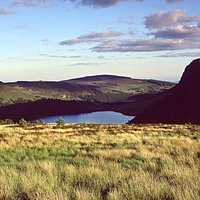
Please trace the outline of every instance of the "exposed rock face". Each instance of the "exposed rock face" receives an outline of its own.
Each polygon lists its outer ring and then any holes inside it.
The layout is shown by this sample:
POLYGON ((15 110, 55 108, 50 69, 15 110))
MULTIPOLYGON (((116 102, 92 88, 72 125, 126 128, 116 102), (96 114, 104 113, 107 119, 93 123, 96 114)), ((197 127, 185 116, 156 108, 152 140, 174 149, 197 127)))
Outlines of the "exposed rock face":
POLYGON ((185 90, 185 92, 196 95, 196 91, 200 96, 200 59, 195 59, 197 60, 192 61, 186 68, 178 85, 176 86, 181 90, 185 90))
POLYGON ((196 59, 189 64, 186 68, 179 83, 173 88, 168 91, 168 95, 162 100, 158 101, 143 113, 139 115, 133 120, 129 123, 189 123, 200 124, 200 59, 196 59))

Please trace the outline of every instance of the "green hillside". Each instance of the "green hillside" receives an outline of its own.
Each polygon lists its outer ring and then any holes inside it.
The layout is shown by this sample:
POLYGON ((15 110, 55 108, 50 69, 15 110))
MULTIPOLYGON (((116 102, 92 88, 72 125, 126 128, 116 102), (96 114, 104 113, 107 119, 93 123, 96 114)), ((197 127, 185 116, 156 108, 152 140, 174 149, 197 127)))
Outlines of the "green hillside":
POLYGON ((0 104, 3 105, 10 104, 18 102, 22 102, 28 100, 35 100, 36 96, 36 94, 35 93, 24 88, 19 87, 15 87, 4 84, 0 84, 0 104))
POLYGON ((18 102, 22 102, 33 101, 44 98, 51 99, 74 100, 94 101, 105 102, 120 102, 127 101, 131 96, 141 94, 150 94, 159 92, 171 88, 176 84, 167 82, 152 80, 142 80, 125 77, 109 75, 102 75, 98 76, 93 76, 56 82, 51 81, 36 81, 30 82, 26 81, 22 81, 11 83, 0 83, 0 105, 6 105, 18 102))

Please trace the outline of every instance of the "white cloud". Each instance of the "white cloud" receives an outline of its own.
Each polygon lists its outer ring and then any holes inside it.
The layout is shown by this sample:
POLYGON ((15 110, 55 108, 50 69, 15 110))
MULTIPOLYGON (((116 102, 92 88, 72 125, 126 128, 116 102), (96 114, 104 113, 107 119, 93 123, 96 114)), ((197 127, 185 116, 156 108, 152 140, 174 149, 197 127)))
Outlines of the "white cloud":
POLYGON ((60 42, 60 45, 73 45, 83 43, 95 43, 103 41, 107 38, 113 37, 117 37, 125 34, 121 33, 123 32, 111 31, 103 31, 101 32, 94 32, 87 34, 82 35, 74 39, 65 40, 60 42))

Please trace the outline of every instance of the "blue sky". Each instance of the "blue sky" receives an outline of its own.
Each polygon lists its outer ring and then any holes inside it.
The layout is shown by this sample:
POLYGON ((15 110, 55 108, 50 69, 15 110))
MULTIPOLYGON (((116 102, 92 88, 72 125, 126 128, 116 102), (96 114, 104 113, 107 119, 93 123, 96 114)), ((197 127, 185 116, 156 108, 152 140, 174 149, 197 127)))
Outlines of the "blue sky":
POLYGON ((198 0, 84 0, 0 0, 0 40, 1 48, 0 67, 1 81, 32 80, 60 80, 89 75, 102 74, 112 74, 128 76, 135 78, 142 78, 178 81, 186 65, 190 63, 193 59, 200 57, 200 43, 199 39, 200 31, 200 16, 198 0))

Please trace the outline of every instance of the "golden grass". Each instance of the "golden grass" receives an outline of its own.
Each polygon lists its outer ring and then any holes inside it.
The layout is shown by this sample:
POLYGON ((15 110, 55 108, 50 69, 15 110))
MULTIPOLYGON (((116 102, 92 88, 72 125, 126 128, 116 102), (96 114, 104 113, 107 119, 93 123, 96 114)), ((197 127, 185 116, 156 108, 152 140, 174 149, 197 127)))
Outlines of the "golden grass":
POLYGON ((136 199, 153 200, 200 200, 200 126, 186 125, 105 125, 86 124, 67 125, 63 128, 57 128, 52 124, 47 125, 32 125, 25 128, 21 128, 16 125, 8 125, 0 126, 0 199, 10 200, 15 199, 37 199, 52 200, 56 199, 75 200, 119 200, 128 199, 132 200, 136 199))

